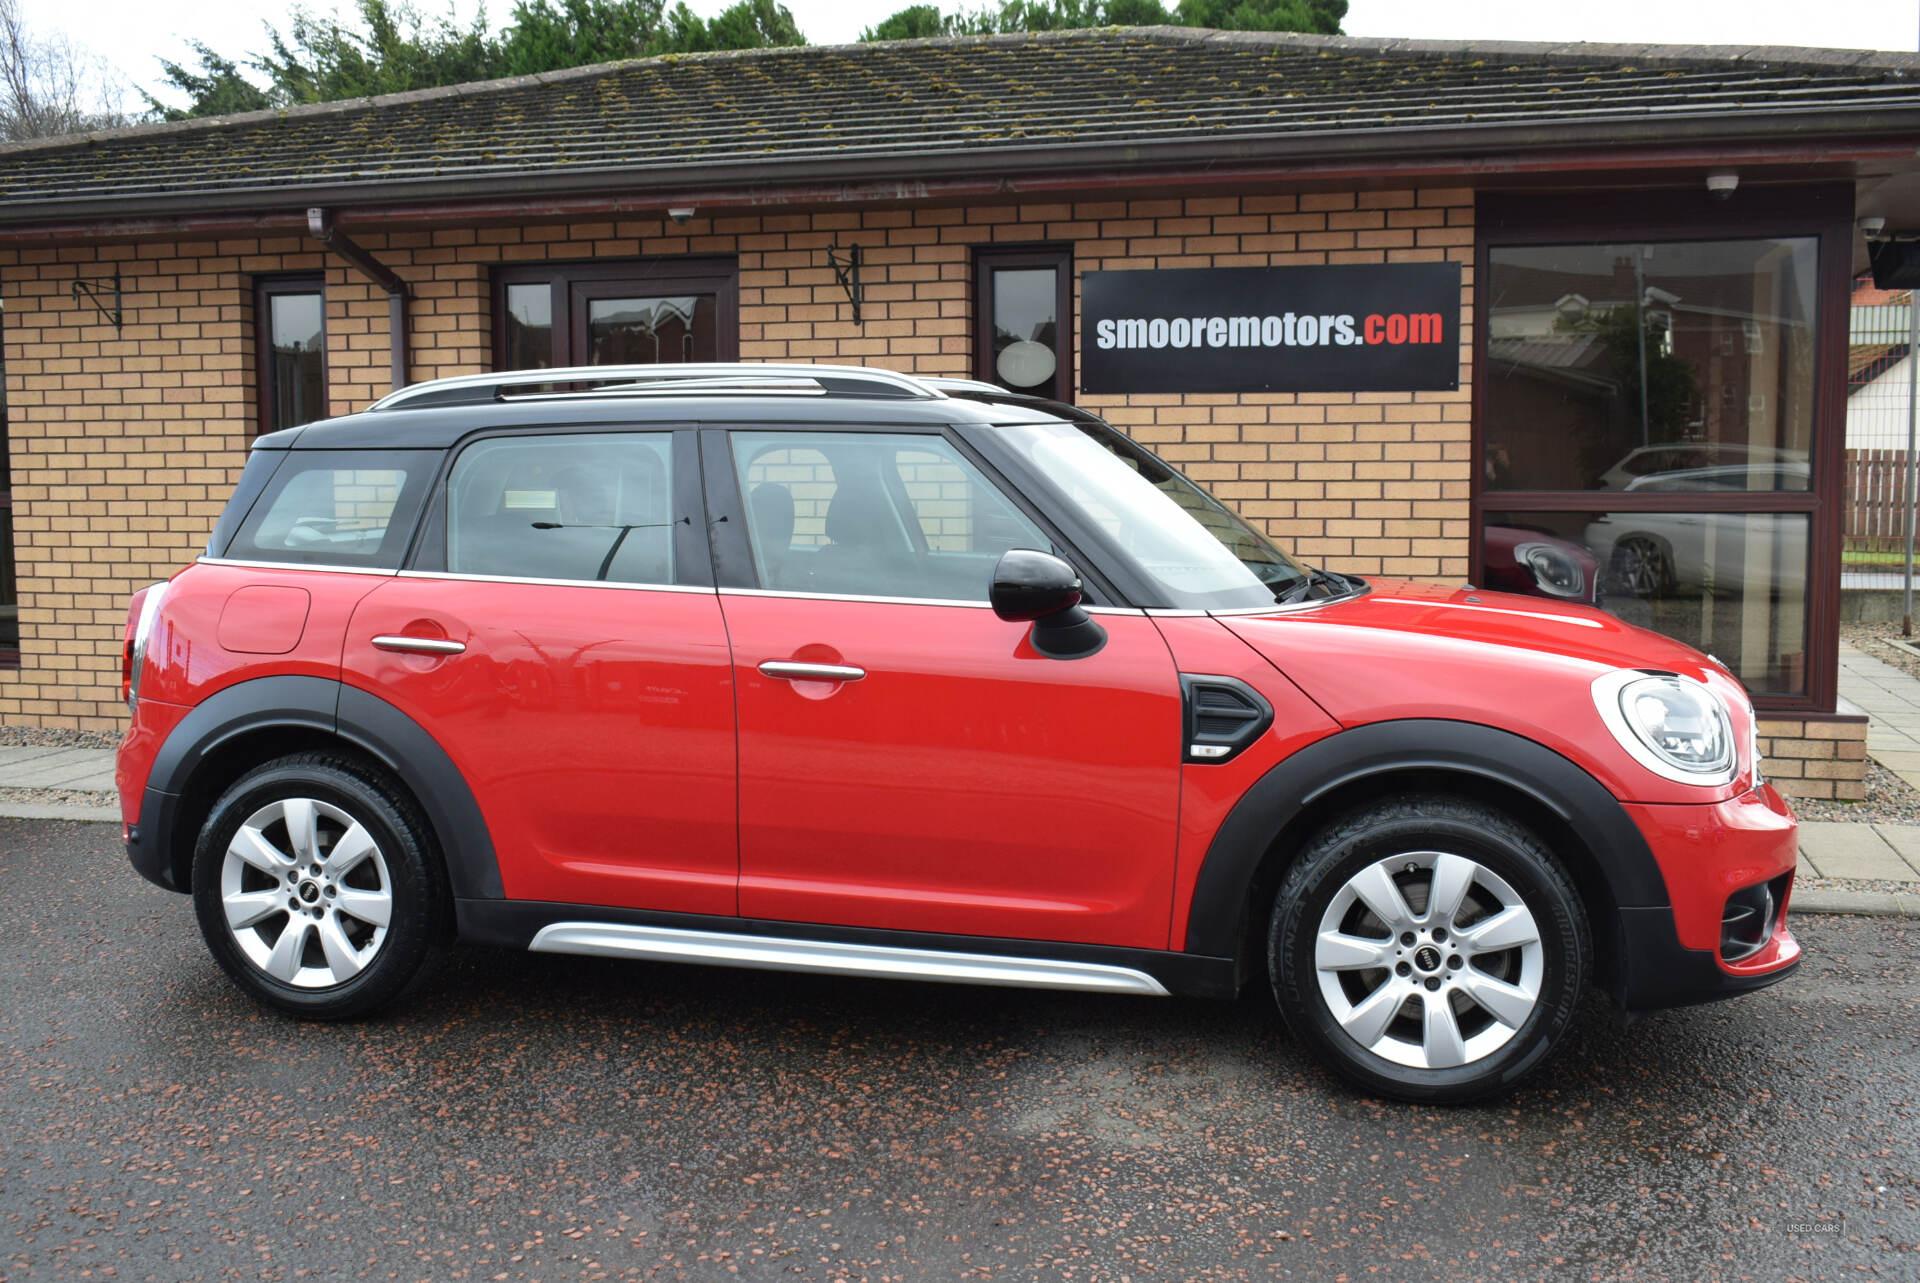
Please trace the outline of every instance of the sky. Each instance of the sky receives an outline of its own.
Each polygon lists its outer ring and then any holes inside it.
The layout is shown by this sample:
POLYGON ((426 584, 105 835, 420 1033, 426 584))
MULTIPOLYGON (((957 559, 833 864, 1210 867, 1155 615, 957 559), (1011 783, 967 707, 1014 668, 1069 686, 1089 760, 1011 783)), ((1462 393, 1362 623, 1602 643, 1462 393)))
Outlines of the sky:
MULTIPOLYGON (((1349 35, 1473 39, 1700 44, 1768 44, 1913 50, 1920 46, 1920 0, 1849 0, 1837 5, 1798 0, 1607 0, 1600 4, 1528 0, 1352 0, 1343 30, 1349 35)), ((286 12, 294 0, 186 0, 179 3, 127 0, 21 0, 25 18, 35 31, 60 30, 114 66, 128 83, 155 90, 159 56, 191 62, 187 40, 196 39, 235 59, 264 46, 262 14, 286 12)), ((815 44, 845 43, 912 0, 785 0, 804 34, 815 44)), ((422 10, 435 13, 448 3, 462 19, 473 15, 481 0, 415 0, 422 10)), ((722 10, 731 0, 689 0, 691 8, 707 17, 722 10)), ((494 0, 486 9, 497 24, 507 15, 510 0, 494 0)), ((335 7, 335 0, 307 0, 309 7, 322 12, 335 7)), ((951 0, 944 7, 982 7, 982 0, 954 6, 951 0)), ((139 108, 138 96, 129 94, 128 109, 139 108)))

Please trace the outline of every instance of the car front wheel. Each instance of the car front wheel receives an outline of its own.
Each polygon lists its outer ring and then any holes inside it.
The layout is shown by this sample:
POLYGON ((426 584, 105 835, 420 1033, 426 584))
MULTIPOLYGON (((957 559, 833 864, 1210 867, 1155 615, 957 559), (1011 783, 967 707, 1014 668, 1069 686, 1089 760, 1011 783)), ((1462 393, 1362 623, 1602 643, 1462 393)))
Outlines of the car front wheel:
POLYGON ((424 821, 408 800, 376 771, 351 759, 318 754, 293 756, 268 763, 244 775, 219 799, 202 828, 194 859, 193 891, 198 923, 215 959, 251 997, 287 1013, 311 1019, 343 1019, 363 1014, 394 998, 417 975, 441 933, 443 897, 424 821))
POLYGON ((1269 964, 1276 1000, 1289 1026, 1324 1062, 1373 1092, 1416 1102, 1459 1103, 1503 1091, 1545 1063, 1571 1024, 1591 969, 1591 943, 1579 894, 1551 852, 1529 831, 1497 811, 1461 799, 1433 796, 1382 803, 1351 814, 1318 833, 1286 875, 1275 900, 1269 934, 1269 964))

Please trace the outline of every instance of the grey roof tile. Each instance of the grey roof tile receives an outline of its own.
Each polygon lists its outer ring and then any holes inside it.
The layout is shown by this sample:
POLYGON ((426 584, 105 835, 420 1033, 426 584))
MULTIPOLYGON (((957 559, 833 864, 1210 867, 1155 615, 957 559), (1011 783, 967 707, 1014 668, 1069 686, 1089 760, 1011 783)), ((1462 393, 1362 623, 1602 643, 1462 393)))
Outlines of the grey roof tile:
POLYGON ((133 214, 192 201, 269 208, 318 190, 373 200, 392 193, 447 189, 478 196, 509 180, 642 185, 652 176, 709 173, 740 182, 776 167, 832 173, 1020 157, 1104 146, 1173 147, 1237 142, 1279 148, 1304 137, 1332 137, 1335 148, 1410 129, 1570 129, 1618 122, 1620 130, 1669 128, 1674 120, 1807 119, 1810 113, 1877 113, 1874 122, 1920 123, 1920 55, 1828 50, 1394 40, 1149 28, 672 56, 366 99, 0 147, 0 220, 17 222, 111 211, 133 214))

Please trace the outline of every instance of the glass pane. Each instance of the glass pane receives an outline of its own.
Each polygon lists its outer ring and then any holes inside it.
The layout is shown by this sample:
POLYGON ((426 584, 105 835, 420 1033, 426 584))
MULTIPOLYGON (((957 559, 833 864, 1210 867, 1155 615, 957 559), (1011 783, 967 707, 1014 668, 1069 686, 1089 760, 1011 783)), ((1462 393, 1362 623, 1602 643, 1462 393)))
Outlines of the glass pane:
POLYGON ((922 533, 931 560, 939 560, 944 555, 997 557, 1012 548, 1045 548, 1051 542, 947 445, 941 441, 902 449, 895 453, 894 465, 922 533))
POLYGON ((574 434, 485 440, 464 450, 455 464, 447 492, 447 568, 452 572, 536 579, 653 584, 673 583, 673 528, 670 433, 574 434))
POLYGON ((997 270, 992 273, 994 334, 993 341, 993 369, 985 376, 1011 390, 1052 396, 1057 367, 1058 279, 1054 268, 997 270))
POLYGON ((1591 602, 1626 621, 1664 634, 1720 658, 1756 694, 1802 694, 1805 690, 1809 518, 1803 514, 1489 512, 1483 534, 1485 588, 1591 602))
POLYGON ((588 326, 586 364, 642 364, 719 361, 717 299, 711 294, 590 300, 587 305, 588 326))
POLYGON ((308 458, 297 454, 277 473, 272 486, 248 518, 228 554, 236 558, 340 564, 396 564, 404 537, 387 540, 397 506, 413 501, 406 491, 410 470, 382 465, 394 455, 342 455, 338 452, 314 452, 308 458))
POLYGON ((511 284, 506 287, 505 346, 505 370, 544 368, 552 366, 552 285, 542 282, 530 284, 511 284))
POLYGON ((733 452, 747 506, 749 532, 762 585, 771 589, 875 597, 986 601, 994 564, 1005 549, 1022 546, 1051 552, 1053 546, 965 459, 940 437, 847 433, 735 433, 733 452), (906 494, 905 512, 897 498, 906 494))
POLYGON ((273 416, 272 430, 294 427, 326 416, 325 399, 323 296, 319 293, 279 293, 269 295, 269 340, 271 344, 271 400, 273 416))
POLYGON ((1807 490, 1813 415, 1817 252, 1813 238, 1492 248, 1484 429, 1486 485, 1492 489, 1593 490, 1697 492, 1807 490))
POLYGON ((1191 482, 1101 422, 1081 420, 1074 425, 1044 424, 1005 430, 1000 438, 1030 463, 1061 506, 1082 516, 1105 539, 1109 551, 1147 576, 1166 604, 1183 608, 1222 609, 1267 605, 1300 587, 1308 572, 1191 482))
POLYGON ((0 509, 0 648, 17 650, 20 645, 20 635, 12 512, 11 503, 0 509))

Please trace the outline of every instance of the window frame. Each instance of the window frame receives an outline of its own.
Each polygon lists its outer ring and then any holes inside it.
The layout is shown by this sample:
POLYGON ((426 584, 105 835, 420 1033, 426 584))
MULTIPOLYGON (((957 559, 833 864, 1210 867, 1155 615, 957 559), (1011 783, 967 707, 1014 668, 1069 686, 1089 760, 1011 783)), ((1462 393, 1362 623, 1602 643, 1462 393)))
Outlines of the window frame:
POLYGON ((1476 207, 1470 454, 1470 582, 1483 581, 1486 512, 1583 511, 1805 515, 1809 522, 1804 628, 1807 659, 1806 690, 1800 695, 1751 694, 1756 707, 1766 712, 1833 714, 1837 701, 1839 575, 1821 572, 1838 564, 1843 521, 1845 352, 1853 250, 1852 191, 1844 186, 1739 193, 1731 202, 1710 202, 1695 187, 1673 192, 1482 196, 1476 207), (1485 486, 1486 408, 1493 249, 1506 246, 1732 240, 1787 236, 1811 237, 1816 243, 1815 353, 1809 487, 1803 491, 1686 492, 1495 490, 1485 486))
POLYGON ((254 278, 254 332, 256 395, 256 436, 285 429, 274 422, 276 391, 272 354, 273 344, 271 302, 277 295, 312 294, 319 296, 321 319, 321 411, 310 423, 329 417, 330 409, 326 276, 324 272, 303 272, 258 276, 254 278))
POLYGON ((988 245, 975 247, 973 258, 973 378, 1000 386, 994 374, 993 331, 994 271, 1050 268, 1056 271, 1056 367, 1050 392, 1033 389, 1007 389, 1012 395, 1031 395, 1072 405, 1078 389, 1075 338, 1073 246, 1069 243, 1038 243, 1018 245, 988 245))
POLYGON ((491 275, 492 326, 491 355, 494 370, 507 371, 507 294, 509 286, 546 283, 551 291, 550 369, 589 363, 572 355, 585 344, 587 303, 592 298, 618 297, 628 289, 657 293, 710 293, 716 295, 717 362, 739 361, 739 266, 737 258, 726 256, 685 256, 620 260, 560 261, 495 266, 491 275))

